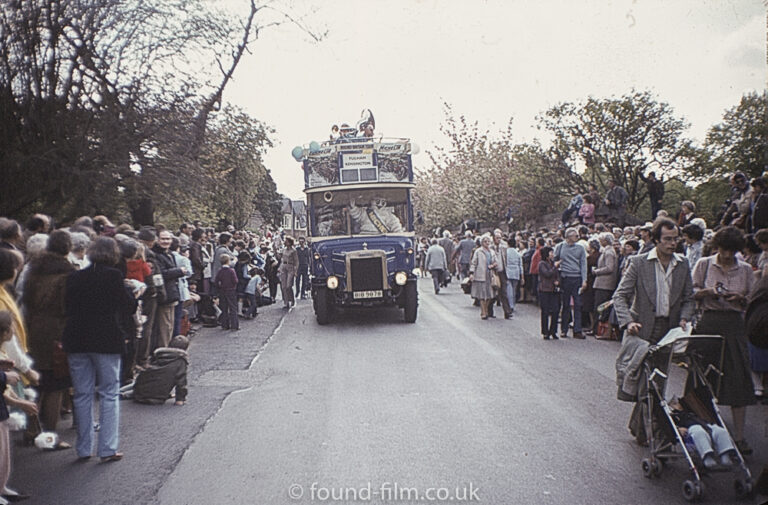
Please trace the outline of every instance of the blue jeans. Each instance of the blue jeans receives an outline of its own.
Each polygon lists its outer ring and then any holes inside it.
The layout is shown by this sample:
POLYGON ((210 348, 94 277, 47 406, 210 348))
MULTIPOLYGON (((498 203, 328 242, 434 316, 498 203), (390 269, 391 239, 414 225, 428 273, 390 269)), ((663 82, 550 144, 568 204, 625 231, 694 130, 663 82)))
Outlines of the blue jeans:
POLYGON ((181 333, 181 323, 183 316, 183 302, 179 301, 174 308, 174 327, 173 332, 171 338, 181 333))
POLYGON ((574 333, 582 333, 581 310, 581 294, 579 293, 582 283, 581 278, 573 277, 563 277, 561 281, 562 297, 561 301, 562 305, 561 320, 561 331, 564 336, 567 333, 571 319, 571 310, 570 299, 573 298, 573 307, 574 333))
POLYGON ((257 299, 255 294, 246 293, 247 300, 249 301, 249 306, 247 311, 245 315, 248 317, 252 317, 257 314, 258 305, 257 303, 257 299))
POLYGON ((517 289, 519 283, 519 279, 507 279, 507 294, 509 306, 512 311, 514 311, 516 302, 517 289))
POLYGON ((92 416, 94 392, 98 385, 99 403, 99 420, 100 426, 97 453, 101 458, 113 455, 117 452, 119 440, 119 385, 121 358, 120 354, 82 353, 70 353, 68 357, 70 373, 74 390, 74 413, 77 426, 77 436, 76 449, 78 457, 92 456, 94 429, 92 416))
POLYGON ((697 424, 689 427, 689 433, 699 454, 702 458, 713 451, 718 455, 734 450, 734 446, 728 431, 724 428, 715 424, 709 424, 708 426, 711 436, 702 425, 697 424))

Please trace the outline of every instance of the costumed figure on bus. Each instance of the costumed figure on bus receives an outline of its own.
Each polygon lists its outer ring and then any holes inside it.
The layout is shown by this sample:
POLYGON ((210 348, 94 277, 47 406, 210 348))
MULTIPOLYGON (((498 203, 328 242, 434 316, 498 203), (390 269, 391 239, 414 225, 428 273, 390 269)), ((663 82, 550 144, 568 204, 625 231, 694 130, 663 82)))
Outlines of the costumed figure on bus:
POLYGON ((371 198, 371 205, 367 207, 358 207, 354 198, 350 199, 349 214, 353 220, 353 229, 362 234, 372 234, 402 232, 404 231, 401 221, 395 214, 393 207, 387 207, 387 203, 386 199, 378 197, 371 198))

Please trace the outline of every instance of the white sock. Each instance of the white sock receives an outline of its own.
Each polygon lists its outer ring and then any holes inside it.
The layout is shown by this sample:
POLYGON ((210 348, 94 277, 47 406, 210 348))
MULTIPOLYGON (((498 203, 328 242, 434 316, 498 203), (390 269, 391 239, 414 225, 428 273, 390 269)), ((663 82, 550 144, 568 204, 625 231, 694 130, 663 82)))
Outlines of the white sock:
POLYGON ((4 487, 1 494, 3 495, 10 496, 15 496, 19 494, 18 492, 6 486, 7 487, 4 487))

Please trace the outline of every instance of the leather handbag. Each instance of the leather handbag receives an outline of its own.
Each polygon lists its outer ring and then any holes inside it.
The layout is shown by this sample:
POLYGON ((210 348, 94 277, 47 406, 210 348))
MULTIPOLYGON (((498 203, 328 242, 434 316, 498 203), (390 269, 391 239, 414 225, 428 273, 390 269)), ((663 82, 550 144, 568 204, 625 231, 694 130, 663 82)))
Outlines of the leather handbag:
POLYGON ((597 331, 594 337, 599 340, 618 340, 618 333, 616 327, 608 321, 600 321, 598 325, 597 331))
POLYGON ((500 277, 496 271, 491 270, 490 272, 491 278, 491 285, 493 289, 500 289, 501 285, 500 281, 500 277))

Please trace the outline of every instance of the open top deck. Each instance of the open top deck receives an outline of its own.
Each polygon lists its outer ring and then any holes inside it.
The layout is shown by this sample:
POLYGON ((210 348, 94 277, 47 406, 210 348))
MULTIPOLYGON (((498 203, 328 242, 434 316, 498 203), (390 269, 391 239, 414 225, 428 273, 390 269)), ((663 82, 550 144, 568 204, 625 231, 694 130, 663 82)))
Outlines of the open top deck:
POLYGON ((303 164, 305 179, 305 191, 339 185, 387 183, 413 183, 413 171, 411 157, 412 144, 409 139, 395 139, 355 137, 351 138, 341 138, 305 149, 303 164))

